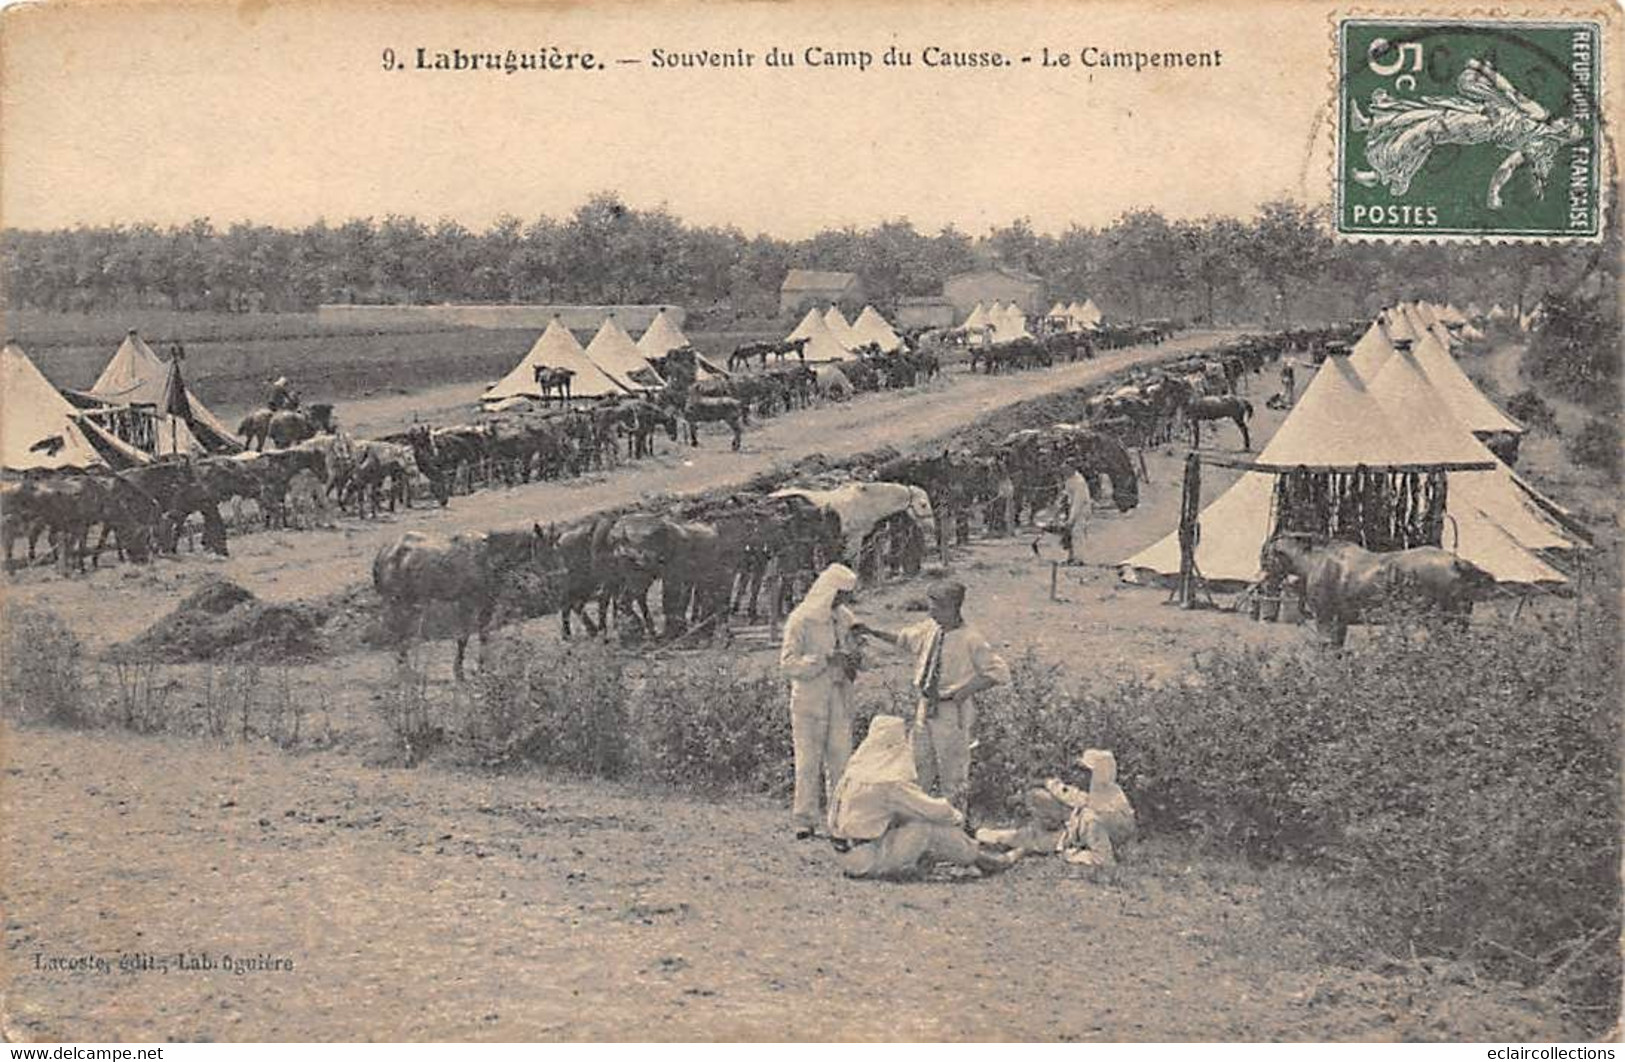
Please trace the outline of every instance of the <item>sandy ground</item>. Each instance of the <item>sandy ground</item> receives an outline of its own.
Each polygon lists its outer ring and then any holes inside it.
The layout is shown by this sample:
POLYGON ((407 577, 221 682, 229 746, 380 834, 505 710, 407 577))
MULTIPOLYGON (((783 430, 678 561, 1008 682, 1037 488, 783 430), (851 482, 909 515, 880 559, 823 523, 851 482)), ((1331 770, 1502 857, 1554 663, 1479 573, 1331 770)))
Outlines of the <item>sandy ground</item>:
MULTIPOLYGON (((1129 1039, 1559 1039, 1557 1021, 1512 990, 1448 972, 1380 976, 1324 966, 1272 903, 1269 876, 1152 838, 1117 871, 1089 872, 1035 860, 1000 878, 892 886, 842 880, 824 843, 789 841, 784 807, 752 796, 712 802, 633 785, 567 781, 531 772, 495 776, 435 763, 413 770, 379 766, 388 744, 373 703, 391 671, 387 653, 355 653, 285 672, 293 697, 312 711, 306 752, 169 737, 0 729, 6 772, 0 795, 6 986, 2 1031, 12 1039, 1129 1039), (177 954, 291 959, 293 970, 180 970, 177 954), (104 958, 109 972, 48 969, 50 957, 104 958), (170 970, 119 971, 120 956, 163 957, 170 970)), ((64 612, 93 647, 137 632, 204 576, 222 573, 273 599, 324 595, 362 577, 378 540, 409 526, 501 526, 580 513, 652 490, 714 487, 810 449, 842 454, 945 432, 991 406, 1110 371, 1107 359, 1046 373, 959 380, 931 394, 884 396, 786 418, 748 435, 742 456, 717 443, 595 481, 494 491, 342 532, 244 536, 226 563, 190 556, 144 571, 117 568, 80 581, 28 572, 19 593, 64 612)), ((1054 540, 980 539, 952 556, 952 572, 970 585, 969 616, 1007 656, 1032 650, 1085 684, 1127 673, 1175 676, 1200 652, 1236 643, 1283 644, 1309 637, 1305 628, 1167 605, 1165 591, 1120 585, 1113 563, 1173 529, 1178 514, 1180 452, 1148 453, 1150 478, 1133 513, 1100 512, 1084 548, 1089 566, 1059 569, 1058 601, 1048 595, 1054 540)), ((900 580, 864 592, 858 610, 885 625, 903 620, 921 584, 900 580)), ((439 721, 454 730, 447 644, 425 649, 439 721)), ((1281 422, 1256 395, 1255 446, 1281 422)), ((772 649, 740 645, 741 666, 771 666, 772 649)), ((555 619, 523 625, 543 645, 557 637, 555 619)), ((1235 473, 1212 470, 1205 492, 1216 497, 1235 473)), ((896 660, 865 682, 906 681, 896 660)), ((195 692, 198 668, 171 670, 195 692)), ((1238 446, 1227 426, 1212 445, 1238 446)))
POLYGON ((995 880, 888 885, 841 879, 825 843, 788 841, 780 809, 755 800, 705 802, 622 787, 517 777, 364 769, 344 756, 291 757, 271 748, 34 731, 10 736, 3 820, 10 873, 6 887, 7 1036, 19 1040, 468 1039, 1259 1039, 1536 1038, 1543 1030, 1539 1013, 1487 988, 1389 980, 1326 969, 1268 918, 1257 879, 1244 870, 1191 866, 1149 845, 1137 865, 1091 876, 1037 860, 995 880), (224 956, 292 960, 293 970, 179 969, 180 954, 220 964, 224 956), (108 972, 40 970, 46 959, 88 955, 108 961, 108 972), (163 957, 170 969, 119 972, 120 957, 163 957))

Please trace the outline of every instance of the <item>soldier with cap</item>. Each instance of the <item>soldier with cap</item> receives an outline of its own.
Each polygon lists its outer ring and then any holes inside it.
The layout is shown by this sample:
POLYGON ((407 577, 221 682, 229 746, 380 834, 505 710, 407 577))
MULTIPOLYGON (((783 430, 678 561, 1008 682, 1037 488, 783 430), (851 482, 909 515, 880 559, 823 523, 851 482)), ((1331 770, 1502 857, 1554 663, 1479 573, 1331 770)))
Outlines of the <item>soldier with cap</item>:
POLYGON ((945 797, 963 812, 969 785, 970 750, 975 722, 975 695, 1010 680, 1009 667, 979 631, 965 623, 962 611, 967 587, 957 581, 945 580, 932 585, 928 592, 929 618, 891 633, 861 623, 854 626, 856 632, 870 634, 914 654, 914 684, 918 699, 912 734, 920 785, 945 797))

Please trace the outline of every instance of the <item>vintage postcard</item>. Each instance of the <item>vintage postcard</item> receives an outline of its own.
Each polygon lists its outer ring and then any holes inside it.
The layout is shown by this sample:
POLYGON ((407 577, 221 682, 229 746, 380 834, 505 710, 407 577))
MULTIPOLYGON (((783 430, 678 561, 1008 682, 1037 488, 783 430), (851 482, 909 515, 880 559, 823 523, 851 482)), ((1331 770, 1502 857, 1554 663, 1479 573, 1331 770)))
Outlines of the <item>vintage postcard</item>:
POLYGON ((1474 1042, 1519 1045, 1617 1038, 1620 994, 1621 12, 1610 3, 1071 2, 135 3, 55 0, 0 11, 0 912, 0 1036, 19 1043, 703 1041, 1474 1042))

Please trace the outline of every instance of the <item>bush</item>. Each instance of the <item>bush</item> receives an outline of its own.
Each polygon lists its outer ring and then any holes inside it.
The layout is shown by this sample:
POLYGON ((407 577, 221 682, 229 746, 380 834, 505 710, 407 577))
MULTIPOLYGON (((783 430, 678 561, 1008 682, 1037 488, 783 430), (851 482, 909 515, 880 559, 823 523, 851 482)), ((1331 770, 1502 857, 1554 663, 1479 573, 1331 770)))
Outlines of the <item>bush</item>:
POLYGON ((616 777, 629 765, 631 746, 628 714, 629 686, 623 657, 598 643, 569 645, 559 654, 539 652, 536 646, 516 637, 500 638, 491 648, 486 665, 475 677, 471 704, 475 743, 493 763, 525 762, 561 767, 583 774, 616 777))
POLYGON ((651 664, 640 691, 637 716, 640 767, 650 778, 707 792, 742 788, 773 793, 785 792, 791 780, 792 751, 788 709, 788 686, 776 670, 764 668, 741 673, 736 656, 708 652, 651 664))
POLYGON ((1539 393, 1531 388, 1517 393, 1506 402, 1506 409, 1508 414, 1528 427, 1556 435, 1559 431, 1554 411, 1539 393))
POLYGON ((1619 624, 1611 589, 1585 599, 1565 622, 1481 622, 1468 630, 1401 622, 1374 629, 1344 652, 1228 650, 1203 658, 1184 682, 1160 688, 1129 680, 1105 695, 1066 696, 1051 671, 1030 658, 1017 662, 1011 687, 988 694, 981 717, 972 799, 991 810, 1093 745, 1113 749, 1144 830, 1180 832, 1258 859, 1292 860, 1332 873, 1340 886, 1339 918, 1314 927, 1326 937, 1399 956, 1413 951, 1481 962, 1528 983, 1560 983, 1568 1000, 1602 1008, 1618 998, 1620 821, 1618 744, 1619 624))
POLYGON ((1620 435, 1617 425, 1613 420, 1601 417, 1592 417, 1569 441, 1566 447, 1568 455, 1576 464, 1601 470, 1613 477, 1617 477, 1620 470, 1620 435))
POLYGON ((8 715, 24 722, 43 722, 66 727, 80 727, 90 724, 83 675, 83 652, 81 643, 59 617, 49 611, 21 606, 6 607, 0 637, 0 698, 8 715))

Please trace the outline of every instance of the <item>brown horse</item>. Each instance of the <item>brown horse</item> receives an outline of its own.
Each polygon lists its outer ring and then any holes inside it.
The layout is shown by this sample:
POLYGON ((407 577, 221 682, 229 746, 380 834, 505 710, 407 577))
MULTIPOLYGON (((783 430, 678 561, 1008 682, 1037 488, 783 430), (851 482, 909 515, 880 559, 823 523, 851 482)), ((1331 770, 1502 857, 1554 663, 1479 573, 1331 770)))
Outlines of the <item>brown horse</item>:
POLYGON ((410 530, 380 550, 373 563, 373 584, 384 604, 386 628, 397 645, 397 657, 404 666, 409 639, 421 625, 428 604, 444 601, 453 605, 456 617, 456 653, 452 671, 459 682, 464 678, 463 664, 469 637, 477 632, 483 654, 497 602, 508 574, 523 566, 536 567, 549 562, 557 549, 557 535, 537 525, 525 532, 472 532, 443 536, 410 530))
POLYGON ((1493 589, 1496 582, 1491 574, 1439 547, 1422 547, 1376 554, 1352 543, 1289 533, 1276 535, 1262 547, 1260 565, 1272 580, 1296 575, 1300 585, 1300 599, 1306 611, 1313 615, 1322 640, 1333 646, 1343 646, 1349 624, 1362 621, 1373 609, 1386 603, 1408 603, 1434 609, 1465 623, 1475 599, 1493 589))
POLYGON ((1191 444, 1194 449, 1200 446, 1200 426, 1202 421, 1229 419, 1233 421, 1242 435, 1244 450, 1250 450, 1250 435, 1247 423, 1253 414, 1253 408, 1250 402, 1234 394, 1195 396, 1184 405, 1184 412, 1191 429, 1191 444))
POLYGON ((309 405, 308 411, 288 409, 274 411, 268 408, 261 408, 250 413, 239 424, 237 434, 244 438, 246 449, 264 450, 268 441, 277 448, 285 448, 321 433, 330 433, 335 430, 332 421, 333 405, 324 403, 309 405))

